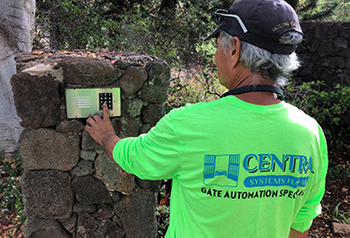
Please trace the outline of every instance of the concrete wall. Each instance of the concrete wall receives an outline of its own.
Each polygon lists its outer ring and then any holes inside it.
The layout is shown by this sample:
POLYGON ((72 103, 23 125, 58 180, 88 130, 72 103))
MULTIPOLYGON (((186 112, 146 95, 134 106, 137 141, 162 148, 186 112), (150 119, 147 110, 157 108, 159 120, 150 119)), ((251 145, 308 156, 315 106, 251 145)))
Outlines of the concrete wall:
POLYGON ((34 28, 35 12, 35 0, 1 0, 0 3, 0 148, 4 147, 6 158, 14 155, 18 149, 18 141, 20 133, 23 129, 19 123, 20 119, 17 114, 14 105, 12 92, 10 82, 11 76, 16 73, 16 64, 14 57, 20 53, 26 52, 30 52, 32 48, 32 32, 34 28))

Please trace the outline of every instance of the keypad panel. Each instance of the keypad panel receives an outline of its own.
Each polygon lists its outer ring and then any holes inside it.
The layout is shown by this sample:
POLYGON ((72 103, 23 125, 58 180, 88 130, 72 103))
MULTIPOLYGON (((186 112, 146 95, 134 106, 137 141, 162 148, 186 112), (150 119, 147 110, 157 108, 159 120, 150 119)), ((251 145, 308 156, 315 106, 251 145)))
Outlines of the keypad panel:
POLYGON ((113 110, 113 106, 112 101, 113 103, 112 93, 99 93, 99 106, 101 111, 103 109, 103 105, 105 102, 108 106, 108 109, 111 110, 113 110))

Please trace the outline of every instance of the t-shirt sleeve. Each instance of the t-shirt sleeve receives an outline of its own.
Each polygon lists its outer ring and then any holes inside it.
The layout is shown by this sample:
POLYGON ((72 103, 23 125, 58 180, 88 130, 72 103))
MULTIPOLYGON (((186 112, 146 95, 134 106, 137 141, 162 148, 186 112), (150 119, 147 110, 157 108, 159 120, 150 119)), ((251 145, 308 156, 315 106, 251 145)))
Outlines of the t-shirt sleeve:
POLYGON ((316 181, 311 190, 306 201, 302 207, 299 211, 292 225, 292 228, 298 231, 303 232, 310 228, 312 224, 314 218, 321 214, 322 207, 321 206, 321 201, 325 191, 326 177, 328 166, 328 162, 327 147, 325 138, 321 128, 319 127, 320 148, 320 152, 319 164, 320 162, 319 170, 314 173, 318 173, 316 181))
POLYGON ((113 150, 113 159, 127 172, 133 174, 142 179, 154 180, 163 179, 169 179, 174 177, 180 170, 180 160, 178 155, 179 147, 178 141, 174 131, 174 127, 171 119, 172 115, 172 111, 159 121, 156 126, 151 129, 147 134, 143 134, 137 137, 124 138, 117 143, 113 150))

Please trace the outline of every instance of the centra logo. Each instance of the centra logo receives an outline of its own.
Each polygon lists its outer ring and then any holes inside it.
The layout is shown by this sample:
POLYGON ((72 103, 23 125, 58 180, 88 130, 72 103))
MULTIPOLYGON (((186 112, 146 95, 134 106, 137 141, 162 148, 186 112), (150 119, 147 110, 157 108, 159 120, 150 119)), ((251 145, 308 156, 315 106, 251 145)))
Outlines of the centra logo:
POLYGON ((203 184, 208 185, 214 185, 222 187, 238 187, 238 181, 240 165, 240 154, 228 154, 226 155, 205 155, 204 158, 203 181, 203 184))
MULTIPOLYGON (((309 180, 309 175, 314 173, 312 163, 312 157, 308 157, 301 155, 283 154, 280 158, 273 154, 249 154, 242 157, 242 165, 243 173, 245 175, 247 171, 249 175, 244 177, 242 186, 248 187, 264 187, 268 186, 277 187, 286 186, 294 188, 301 187, 306 187, 309 180)), ((212 155, 206 154, 204 157, 203 182, 204 185, 210 185, 222 187, 238 187, 240 170, 241 154, 212 155)))

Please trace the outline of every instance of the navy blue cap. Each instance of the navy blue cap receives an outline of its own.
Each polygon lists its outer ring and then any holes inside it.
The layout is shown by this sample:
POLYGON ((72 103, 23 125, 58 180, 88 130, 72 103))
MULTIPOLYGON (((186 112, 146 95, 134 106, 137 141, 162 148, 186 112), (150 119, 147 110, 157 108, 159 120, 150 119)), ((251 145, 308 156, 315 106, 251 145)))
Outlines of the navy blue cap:
POLYGON ((236 36, 242 40, 269 51, 273 53, 282 54, 290 54, 295 51, 297 45, 281 44, 279 41, 282 35, 289 31, 295 31, 302 34, 302 32, 297 14, 291 6, 286 2, 282 0, 240 0, 234 4, 226 11, 218 11, 215 13, 218 18, 221 18, 221 22, 216 30, 208 36, 205 40, 218 36, 221 31, 224 31, 232 36, 236 36))

